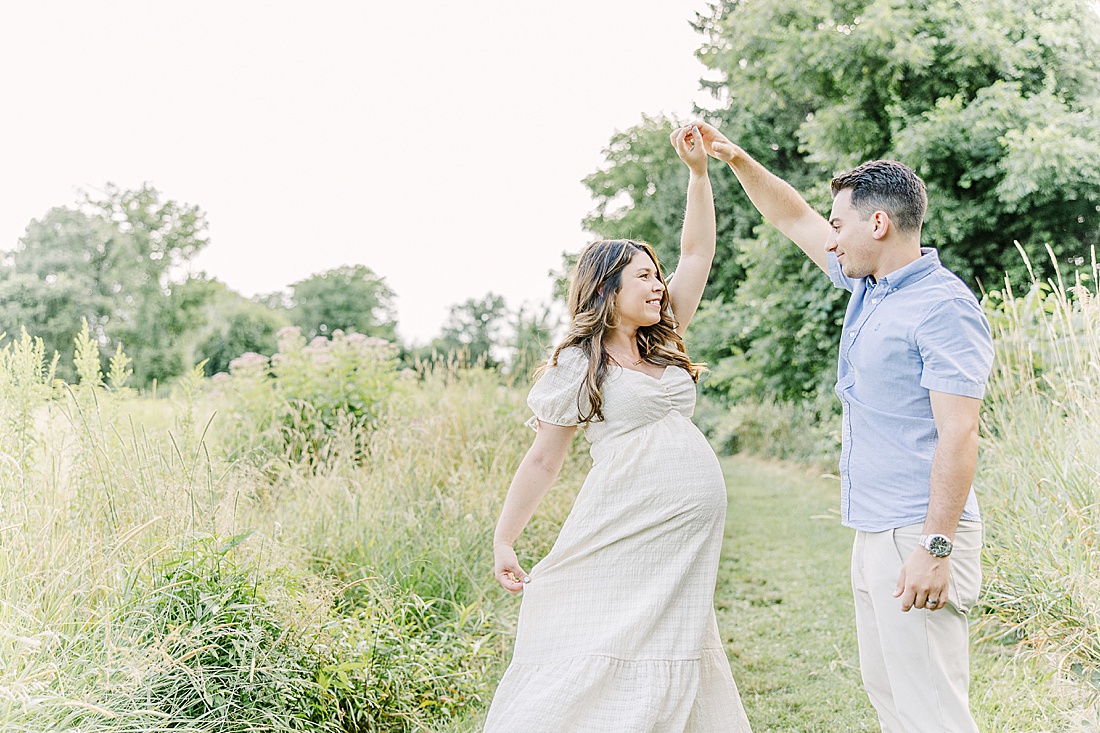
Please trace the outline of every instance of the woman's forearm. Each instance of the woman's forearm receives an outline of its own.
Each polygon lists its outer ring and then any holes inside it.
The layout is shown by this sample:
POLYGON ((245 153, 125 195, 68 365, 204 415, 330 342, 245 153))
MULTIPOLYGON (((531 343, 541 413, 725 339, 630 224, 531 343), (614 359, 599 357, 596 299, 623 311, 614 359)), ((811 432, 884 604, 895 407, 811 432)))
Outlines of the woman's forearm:
POLYGON ((716 231, 715 209, 711 182, 705 168, 700 172, 692 171, 690 175, 684 221, 681 238, 681 258, 688 256, 702 256, 712 260, 715 251, 716 231))
POLYGON ((512 545, 530 520, 542 499, 556 478, 564 462, 564 452, 559 456, 543 456, 531 449, 523 459, 509 487, 494 535, 494 545, 503 544, 512 545))

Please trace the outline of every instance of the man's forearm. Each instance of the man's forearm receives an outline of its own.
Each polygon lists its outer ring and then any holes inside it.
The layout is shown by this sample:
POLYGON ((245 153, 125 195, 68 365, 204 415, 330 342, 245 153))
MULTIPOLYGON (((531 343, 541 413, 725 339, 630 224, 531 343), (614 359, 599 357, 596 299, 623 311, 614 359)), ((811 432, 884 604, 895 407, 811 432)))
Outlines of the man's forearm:
POLYGON ((729 164, 753 204, 767 220, 787 236, 791 236, 790 229, 796 222, 812 210, 803 198, 790 184, 772 173, 742 150, 738 154, 729 164))
POLYGON ((978 434, 975 430, 949 434, 941 434, 933 459, 931 474, 929 506, 923 530, 923 534, 941 534, 953 539, 971 488, 976 468, 978 449, 978 434))
POLYGON ((764 217, 768 221, 792 241, 824 271, 828 273, 828 261, 825 247, 831 233, 831 227, 824 217, 817 213, 791 185, 769 171, 740 148, 736 148, 736 153, 728 162, 751 201, 764 217))

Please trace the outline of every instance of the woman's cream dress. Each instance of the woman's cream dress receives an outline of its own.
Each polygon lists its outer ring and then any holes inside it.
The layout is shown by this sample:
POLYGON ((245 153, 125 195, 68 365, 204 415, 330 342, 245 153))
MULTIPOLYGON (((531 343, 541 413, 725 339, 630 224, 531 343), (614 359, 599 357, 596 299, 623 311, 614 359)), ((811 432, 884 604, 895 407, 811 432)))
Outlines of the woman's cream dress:
MULTIPOLYGON (((660 379, 612 366, 602 387, 604 420, 587 426, 594 464, 550 553, 532 568, 523 594, 513 658, 496 691, 485 728, 488 733, 689 733, 738 733, 750 730, 720 638, 712 605, 725 521, 726 492, 717 457, 691 419, 695 403, 695 383, 684 369, 668 366, 660 379)), ((578 424, 578 392, 586 370, 586 357, 579 348, 567 348, 532 388, 527 403, 540 421, 560 425, 578 424)))

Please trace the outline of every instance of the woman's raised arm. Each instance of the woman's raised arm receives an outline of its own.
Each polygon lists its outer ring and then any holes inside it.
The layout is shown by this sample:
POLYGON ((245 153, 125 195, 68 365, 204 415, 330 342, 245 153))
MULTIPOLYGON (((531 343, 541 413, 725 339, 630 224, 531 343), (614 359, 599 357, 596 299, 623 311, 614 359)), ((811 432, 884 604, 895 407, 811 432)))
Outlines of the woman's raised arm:
POLYGON ((707 282, 715 252, 716 238, 716 226, 713 193, 707 169, 708 156, 704 148, 701 134, 697 127, 685 126, 672 132, 671 141, 679 156, 689 168, 690 172, 684 221, 682 230, 680 259, 675 269, 675 276, 668 284, 668 293, 677 324, 677 331, 682 337, 697 309, 707 282))

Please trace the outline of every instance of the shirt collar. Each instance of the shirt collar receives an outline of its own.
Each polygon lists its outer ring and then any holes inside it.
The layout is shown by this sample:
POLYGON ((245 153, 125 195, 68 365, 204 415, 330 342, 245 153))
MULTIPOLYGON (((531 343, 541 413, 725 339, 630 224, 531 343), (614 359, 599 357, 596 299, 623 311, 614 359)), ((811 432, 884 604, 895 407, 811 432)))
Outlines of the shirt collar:
POLYGON ((880 279, 877 283, 893 289, 897 289, 920 280, 941 266, 937 250, 930 247, 922 247, 920 258, 892 272, 880 279))

